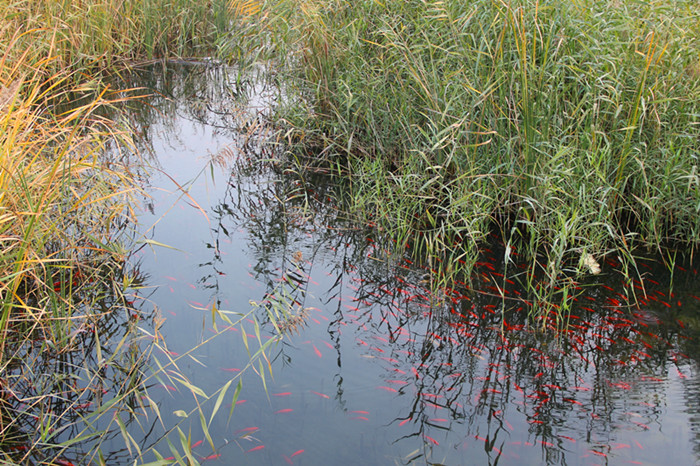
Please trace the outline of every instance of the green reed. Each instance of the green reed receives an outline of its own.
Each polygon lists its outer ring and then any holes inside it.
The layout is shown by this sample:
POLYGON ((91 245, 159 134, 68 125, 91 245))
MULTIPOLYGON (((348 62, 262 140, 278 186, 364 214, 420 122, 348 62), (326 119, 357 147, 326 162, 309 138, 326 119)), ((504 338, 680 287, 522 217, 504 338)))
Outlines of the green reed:
POLYGON ((228 31, 230 17, 228 1, 224 0, 200 2, 189 0, 87 0, 79 2, 64 0, 37 2, 29 0, 7 0, 0 13, 22 31, 34 31, 32 38, 36 52, 45 54, 52 50, 53 67, 86 67, 93 71, 113 67, 111 71, 118 71, 120 67, 149 59, 181 57, 198 57, 216 54, 217 43, 228 31))
POLYGON ((491 231, 501 232, 505 241, 532 257, 532 273, 541 268, 548 277, 545 291, 584 271, 580 258, 587 253, 598 259, 609 253, 633 263, 636 247, 660 248, 676 241, 692 253, 698 245, 700 190, 698 171, 698 142, 700 135, 700 6, 694 1, 589 1, 479 0, 475 2, 415 0, 399 1, 280 0, 266 3, 255 19, 259 33, 248 31, 248 38, 265 36, 265 56, 275 59, 289 81, 297 83, 306 99, 281 106, 280 115, 287 135, 316 151, 305 163, 327 163, 341 173, 351 190, 346 208, 386 229, 400 245, 412 242, 417 256, 432 264, 443 260, 439 272, 469 271, 477 256, 478 246, 491 231))

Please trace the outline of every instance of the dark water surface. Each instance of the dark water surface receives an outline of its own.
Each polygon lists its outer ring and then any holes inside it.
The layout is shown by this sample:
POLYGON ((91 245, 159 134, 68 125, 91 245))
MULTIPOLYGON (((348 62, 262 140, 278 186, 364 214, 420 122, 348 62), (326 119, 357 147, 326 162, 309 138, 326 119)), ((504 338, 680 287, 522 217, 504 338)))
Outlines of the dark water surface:
MULTIPOLYGON (((280 148, 266 143, 263 116, 269 107, 262 85, 249 89, 245 107, 235 73, 192 67, 144 75, 145 84, 175 98, 154 98, 148 115, 136 115, 158 171, 145 178, 149 195, 139 219, 149 241, 166 244, 173 249, 146 244, 132 258, 146 278, 144 289, 138 291, 143 313, 159 312, 166 320, 161 329, 170 355, 191 383, 210 395, 246 367, 249 360, 244 338, 253 353, 259 346, 252 318, 197 347, 214 333, 211 308, 244 313, 254 310, 261 342, 278 335, 265 310, 286 308, 293 315, 278 322, 287 331, 282 341, 267 350, 271 369, 263 378, 248 368, 233 416, 228 420, 235 381, 210 425, 215 452, 204 438, 197 414, 182 424, 196 458, 209 464, 586 464, 697 464, 699 456, 698 314, 700 299, 696 269, 675 267, 672 291, 668 271, 653 260, 640 260, 641 279, 626 285, 613 257, 603 264, 603 274, 580 286, 566 332, 556 334, 554 318, 528 322, 529 299, 511 278, 519 269, 512 261, 504 278, 505 254, 497 239, 486 247, 470 287, 432 290, 429 270, 413 266, 409 258, 394 254, 374 227, 347 222, 334 206, 328 182, 288 173, 272 160, 280 148)), ((164 377, 148 391, 157 401, 166 426, 178 420, 175 411, 193 409, 193 398, 186 386, 164 377)), ((165 457, 172 455, 163 441, 155 447, 165 457)), ((130 431, 135 438, 145 434, 131 423, 130 431)), ((204 406, 204 413, 211 413, 215 399, 204 406)), ((178 435, 170 434, 174 446, 181 444, 178 435)), ((161 364, 169 355, 155 352, 161 364)), ((219 318, 217 330, 227 327, 219 318)))

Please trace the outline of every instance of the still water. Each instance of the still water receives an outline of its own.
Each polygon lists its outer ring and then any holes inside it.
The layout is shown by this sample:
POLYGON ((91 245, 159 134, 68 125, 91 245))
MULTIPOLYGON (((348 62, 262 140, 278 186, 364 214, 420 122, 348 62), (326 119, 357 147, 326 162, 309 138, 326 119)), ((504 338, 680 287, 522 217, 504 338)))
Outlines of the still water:
MULTIPOLYGON (((280 103, 274 87, 244 82, 234 71, 188 66, 142 73, 143 85, 158 92, 145 111, 133 113, 152 167, 144 180, 145 197, 139 219, 145 242, 131 260, 145 281, 134 297, 143 314, 161 316, 164 343, 153 355, 162 365, 173 359, 187 382, 210 396, 235 377, 209 427, 215 451, 204 437, 198 414, 184 421, 176 414, 196 408, 190 388, 166 374, 148 390, 164 420, 144 428, 130 423, 129 432, 147 448, 178 420, 197 460, 206 464, 443 464, 456 465, 509 464, 696 464, 699 457, 700 395, 697 370, 700 297, 696 269, 676 266, 672 277, 654 258, 640 261, 640 279, 626 283, 613 256, 603 263, 603 274, 579 285, 566 332, 554 332, 555 319, 528 320, 529 299, 511 278, 518 276, 517 262, 509 262, 506 276, 504 249, 496 237, 486 246, 472 280, 453 289, 431 286, 431 270, 414 266, 410 256, 396 254, 377 228, 347 221, 333 202, 337 190, 323 177, 289 172, 275 160, 284 148, 269 141, 265 116, 271 105, 280 103), (262 364, 247 368, 251 353, 279 334, 267 313, 283 310, 276 322, 285 337, 268 345, 262 364), (237 327, 212 318, 212 305, 222 312, 253 313, 237 327), (237 380, 244 381, 229 420, 237 380)), ((166 441, 153 446, 165 457, 172 456, 166 441)), ((216 395, 202 408, 209 422, 216 395)), ((181 439, 173 432, 168 438, 177 446, 181 439)))

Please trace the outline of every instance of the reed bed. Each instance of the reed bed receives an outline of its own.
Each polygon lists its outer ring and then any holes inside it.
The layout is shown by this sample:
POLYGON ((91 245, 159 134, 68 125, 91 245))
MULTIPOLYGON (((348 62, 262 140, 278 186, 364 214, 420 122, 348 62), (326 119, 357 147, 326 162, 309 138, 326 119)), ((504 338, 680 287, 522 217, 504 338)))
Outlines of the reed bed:
MULTIPOLYGON (((45 56, 50 53, 52 57, 51 69, 79 68, 87 72, 118 72, 124 68, 145 60, 208 56, 216 54, 217 44, 229 30, 229 3, 224 0, 215 0, 198 2, 190 0, 87 0, 78 1, 58 0, 36 2, 31 0, 4 0, 0 6, 2 17, 20 31, 34 31, 22 44, 45 56)), ((84 75, 76 75, 82 79, 90 78, 84 75)))
POLYGON ((0 328, 5 331, 11 318, 20 312, 38 322, 52 314, 45 301, 47 297, 69 298, 72 283, 93 280, 94 265, 108 258, 122 260, 123 252, 115 242, 122 225, 130 218, 129 197, 135 188, 127 167, 116 161, 104 161, 100 156, 108 145, 130 146, 129 136, 100 114, 100 110, 122 100, 89 82, 71 86, 74 75, 69 71, 50 73, 48 68, 52 58, 29 49, 14 53, 29 33, 9 33, 13 26, 5 24, 1 35, 8 39, 0 53, 0 206, 2 210, 2 252, 0 258, 3 310, 0 319, 0 328), (78 96, 92 96, 86 103, 79 101, 67 111, 53 112, 78 96))
MULTIPOLYGON (((0 440, 3 461, 22 462, 39 445, 51 444, 51 432, 61 424, 57 419, 75 412, 69 408, 88 388, 76 386, 83 364, 73 362, 106 333, 108 310, 123 317, 129 308, 125 299, 126 287, 134 278, 124 270, 124 227, 130 219, 130 197, 135 188, 127 167, 117 161, 107 161, 101 156, 107 146, 129 146, 129 136, 100 113, 105 108, 121 100, 90 82, 80 82, 71 70, 55 70, 50 56, 22 45, 33 33, 20 31, 3 22, 0 56, 0 242, 0 382, 2 389, 0 440), (92 98, 75 101, 76 97, 86 95, 92 98)), ((47 451, 32 458, 51 462, 55 457, 47 451)))
POLYGON ((468 273, 477 258, 477 250, 488 234, 499 234, 511 253, 531 258, 528 285, 537 281, 548 296, 572 277, 590 271, 586 263, 607 255, 620 256, 634 274, 634 256, 640 248, 680 251, 692 256, 700 242, 700 193, 698 171, 700 131, 700 3, 691 0, 639 2, 630 1, 428 0, 392 1, 282 0, 267 2, 258 18, 269 50, 306 98, 280 108, 288 140, 302 140, 307 164, 322 163, 334 168, 351 190, 346 207, 389 232, 399 245, 412 245, 417 257, 449 276, 459 270, 468 273))

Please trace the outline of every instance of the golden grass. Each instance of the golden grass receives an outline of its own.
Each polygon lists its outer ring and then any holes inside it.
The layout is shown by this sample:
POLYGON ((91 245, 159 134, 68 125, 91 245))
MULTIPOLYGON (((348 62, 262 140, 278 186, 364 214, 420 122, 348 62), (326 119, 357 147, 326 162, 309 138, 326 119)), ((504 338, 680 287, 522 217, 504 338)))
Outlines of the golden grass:
MULTIPOLYGON (((57 43, 48 44, 48 48, 30 46, 47 31, 15 29, 10 21, 0 29, 0 108, 0 301, 2 305, 0 316, 0 332, 5 332, 10 321, 19 315, 33 319, 38 326, 57 312, 68 313, 81 305, 70 296, 60 296, 61 305, 46 306, 51 300, 46 297, 58 294, 54 281, 58 271, 87 269, 90 261, 119 256, 112 244, 118 224, 130 216, 129 197, 134 188, 128 168, 103 159, 106 145, 118 146, 130 143, 128 135, 100 113, 120 99, 110 99, 107 87, 102 89, 97 79, 86 80, 76 71, 55 69, 61 49, 57 43)), ((6 338, 0 338, 0 350, 4 349, 6 338)), ((0 364, 6 356, 0 351, 0 364)))
POLYGON ((236 18, 244 18, 253 16, 257 14, 261 11, 262 5, 262 0, 230 0, 229 5, 229 9, 236 18))

